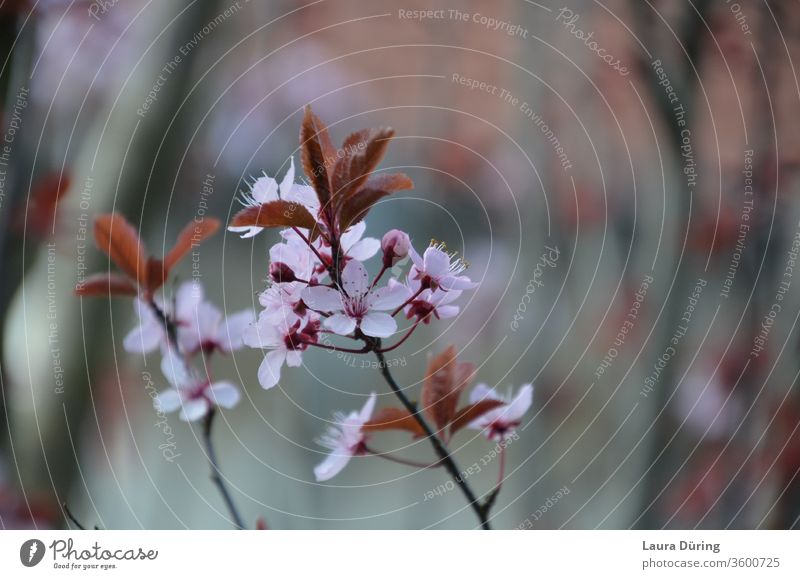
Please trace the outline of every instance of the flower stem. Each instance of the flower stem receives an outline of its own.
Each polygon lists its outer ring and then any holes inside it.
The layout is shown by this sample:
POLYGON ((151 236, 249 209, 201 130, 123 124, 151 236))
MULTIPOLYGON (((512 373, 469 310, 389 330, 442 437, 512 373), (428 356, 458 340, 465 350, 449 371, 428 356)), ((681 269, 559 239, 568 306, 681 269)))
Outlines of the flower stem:
POLYGON ((244 529, 243 519, 239 513, 226 486, 219 467, 215 449, 212 440, 211 432, 213 421, 215 414, 215 409, 211 408, 205 418, 203 424, 203 437, 211 470, 211 480, 217 487, 229 511, 235 525, 239 529, 244 529))
POLYGON ((389 268, 385 265, 383 265, 381 269, 370 285, 370 290, 373 289, 378 282, 389 268))
POLYGON ((403 465, 424 469, 435 468, 441 466, 442 464, 441 460, 431 463, 423 463, 411 460, 396 456, 388 452, 380 452, 367 447, 365 451, 367 454, 385 459, 403 465))
POLYGON ((402 304, 393 311, 390 315, 393 317, 399 313, 403 308, 409 304, 421 294, 425 290, 421 286, 415 293, 402 304))
POLYGON ((464 495, 480 521, 481 528, 485 530, 491 530, 487 510, 478 500, 475 494, 465 479, 449 451, 441 440, 434 432, 422 415, 404 393, 392 376, 383 354, 379 347, 379 342, 373 345, 373 349, 378 359, 381 373, 388 384, 403 405, 418 423, 425 433, 444 467, 453 478, 464 495))
POLYGON ((380 352, 383 353, 389 352, 395 349, 404 343, 411 335, 417 327, 419 323, 418 319, 406 333, 398 342, 393 345, 386 348, 380 349, 380 352))

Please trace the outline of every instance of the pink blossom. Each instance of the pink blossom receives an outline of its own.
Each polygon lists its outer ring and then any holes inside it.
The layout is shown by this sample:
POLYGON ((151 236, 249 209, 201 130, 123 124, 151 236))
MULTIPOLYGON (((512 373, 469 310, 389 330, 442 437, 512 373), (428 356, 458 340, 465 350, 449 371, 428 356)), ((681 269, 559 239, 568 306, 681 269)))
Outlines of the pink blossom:
MULTIPOLYGON (((139 325, 128 333, 124 339, 123 344, 124 349, 129 352, 139 352, 146 354, 165 347, 168 341, 168 337, 164 323, 157 315, 150 304, 138 297, 133 303, 135 311, 139 319, 139 325)), ((165 315, 169 315, 169 311, 160 299, 156 297, 155 301, 157 306, 165 315)))
MULTIPOLYGON (((445 319, 455 317, 460 311, 459 307, 451 304, 461 296, 462 291, 458 290, 445 291, 440 289, 421 289, 421 280, 410 278, 405 289, 406 299, 413 298, 411 302, 403 308, 408 319, 415 318, 428 324, 434 319, 445 319)), ((395 280, 390 280, 389 287, 401 283, 395 280)))
POLYGON ((400 287, 385 287, 378 289, 371 289, 368 273, 361 262, 352 259, 344 268, 341 275, 344 292, 340 292, 332 288, 324 286, 307 287, 302 294, 302 299, 313 310, 332 313, 323 323, 325 327, 340 335, 350 335, 358 328, 367 336, 384 338, 391 335, 398 329, 395 320, 383 311, 395 309, 406 300, 405 290, 400 287))
POLYGON ((202 285, 196 282, 185 282, 179 288, 176 294, 176 312, 178 340, 182 353, 192 355, 202 350, 207 353, 217 350, 226 353, 240 349, 243 345, 242 334, 256 319, 252 310, 247 309, 225 317, 219 309, 211 303, 203 300, 204 294, 202 285))
POLYGON ((459 258, 455 258, 444 250, 444 244, 430 245, 421 257, 412 246, 409 250, 414 266, 410 275, 421 282, 424 288, 451 290, 463 290, 477 287, 477 283, 472 282, 467 276, 460 275, 468 266, 459 258))
MULTIPOLYGON (((314 215, 318 215, 319 205, 313 189, 309 186, 294 183, 295 171, 293 158, 290 158, 290 166, 280 184, 274 179, 265 175, 256 179, 249 192, 243 195, 241 202, 245 207, 258 206, 271 201, 281 199, 298 203, 307 208, 314 215)), ((242 233, 241 238, 253 237, 262 231, 263 227, 253 226, 229 226, 227 230, 237 233, 242 233)))
POLYGON ((362 431, 363 425, 370 420, 376 403, 376 394, 373 392, 360 411, 354 411, 346 416, 341 412, 334 415, 335 424, 329 427, 328 431, 317 442, 322 446, 328 448, 331 452, 324 461, 314 468, 315 479, 319 482, 330 480, 342 471, 353 456, 363 454, 365 450, 366 433, 362 431))
POLYGON ((533 388, 532 384, 524 384, 514 398, 511 392, 506 396, 502 396, 482 382, 475 387, 470 394, 470 403, 475 403, 486 399, 503 401, 504 405, 494 408, 469 424, 469 428, 483 431, 490 440, 500 441, 508 438, 513 431, 519 426, 522 417, 528 410, 532 403, 533 388))
POLYGON ((250 347, 270 350, 265 356, 258 370, 258 378, 261 385, 264 389, 272 388, 280 381, 281 369, 284 363, 290 367, 299 367, 302 362, 302 352, 308 348, 310 343, 316 343, 318 339, 319 327, 319 321, 308 319, 298 319, 292 322, 285 320, 273 321, 261 316, 259 321, 245 330, 244 341, 250 347))
POLYGON ((172 412, 181 409, 179 419, 186 421, 194 421, 204 417, 214 405, 225 408, 233 408, 240 399, 240 391, 232 382, 222 381, 212 383, 206 378, 202 378, 192 373, 186 366, 184 362, 173 350, 168 350, 162 360, 161 368, 172 388, 162 391, 154 400, 155 409, 165 412, 172 412))
POLYGON ((383 236, 381 243, 381 248, 383 252, 383 266, 388 268, 393 266, 408 255, 411 244, 408 234, 396 229, 392 229, 383 236))
MULTIPOLYGON (((347 229, 340 237, 340 245, 341 251, 346 261, 353 259, 360 261, 364 261, 374 256, 381 247, 381 242, 377 238, 363 237, 366 230, 366 223, 362 221, 347 229)), ((326 263, 318 264, 317 271, 322 272, 332 264, 332 256, 331 247, 320 237, 312 243, 326 263)), ((293 229, 284 229, 281 234, 287 241, 298 243, 305 243, 293 229)))

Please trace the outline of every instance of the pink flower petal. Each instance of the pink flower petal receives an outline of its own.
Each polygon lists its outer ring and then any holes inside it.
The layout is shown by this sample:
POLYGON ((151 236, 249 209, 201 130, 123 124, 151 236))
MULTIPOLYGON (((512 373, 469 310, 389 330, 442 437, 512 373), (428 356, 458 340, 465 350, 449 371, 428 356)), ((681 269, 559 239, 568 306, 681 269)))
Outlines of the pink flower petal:
POLYGON ((259 382, 264 389, 269 389, 275 386, 280 379, 281 368, 285 360, 286 354, 285 350, 273 350, 267 354, 258 369, 258 376, 259 382))
POLYGON ((360 326, 361 330, 364 334, 369 336, 383 338, 391 336, 397 329, 397 325, 394 319, 388 314, 380 312, 369 312, 361 321, 360 326))
POLYGON ((204 417, 210 408, 209 402, 203 398, 199 398, 193 400, 185 401, 182 409, 179 415, 179 419, 184 421, 191 422, 204 417))
POLYGON ((349 335, 356 329, 357 321, 343 314, 335 314, 327 318, 324 323, 324 326, 339 335, 349 335))
POLYGON ((208 396, 219 406, 226 408, 232 408, 239 402, 241 395, 237 386, 229 382, 222 381, 211 384, 207 389, 208 396))
POLYGON ((343 308, 342 298, 339 292, 331 288, 323 286, 312 286, 303 290, 301 295, 304 302, 312 309, 325 312, 330 312, 341 311, 343 308))
POLYGON ((363 264, 354 259, 347 263, 342 272, 342 283, 347 294, 351 298, 358 298, 367 294, 369 288, 370 282, 369 276, 363 264))

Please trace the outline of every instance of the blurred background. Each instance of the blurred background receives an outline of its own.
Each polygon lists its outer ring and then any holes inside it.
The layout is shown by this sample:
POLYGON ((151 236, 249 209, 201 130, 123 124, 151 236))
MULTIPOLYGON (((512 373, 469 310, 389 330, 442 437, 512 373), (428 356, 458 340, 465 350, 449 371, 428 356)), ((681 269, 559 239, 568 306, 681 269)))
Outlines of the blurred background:
MULTIPOLYGON (((390 227, 408 230, 420 251, 434 237, 466 257, 479 288, 462 299, 459 317, 426 327, 395 353, 395 378, 416 393, 429 355, 452 343, 479 367, 478 380, 503 389, 534 381, 534 404, 508 451, 507 478, 493 514, 497 528, 791 528, 800 525, 800 404, 798 352, 800 213, 798 205, 800 4, 774 0, 707 1, 619 0, 421 2, 195 0, 190 2, 2 0, 0 11, 2 138, 0 145, 0 528, 67 527, 64 502, 83 525, 107 528, 230 528, 227 513, 210 478, 198 426, 156 416, 148 389, 167 387, 155 357, 125 353, 121 340, 137 322, 129 299, 76 298, 72 290, 83 275, 109 267, 91 239, 91 219, 100 212, 121 212, 137 227, 152 254, 161 255, 186 222, 203 213, 226 222, 239 207, 236 197, 256 175, 282 173, 297 150, 302 109, 308 102, 329 125, 335 142, 363 126, 391 125, 398 132, 381 167, 407 172, 417 186, 372 210, 366 234, 379 237, 390 227), (165 460, 165 443, 180 457, 165 460)), ((249 527, 261 516, 271 529, 472 528, 477 524, 458 490, 425 497, 448 480, 440 470, 415 471, 374 458, 354 460, 340 476, 321 486, 311 472, 326 451, 314 443, 334 411, 358 409, 369 391, 388 392, 377 372, 320 350, 306 354, 303 367, 286 371, 280 387, 264 392, 255 377, 262 353, 247 349, 215 362, 214 373, 240 383, 246 395, 238 406, 217 416, 214 435, 223 471, 249 527)), ((199 275, 209 297, 228 312, 254 307, 266 281, 267 249, 278 237, 269 231, 249 241, 221 232, 175 272, 183 281, 199 275)), ((465 432, 453 444, 462 468, 480 463, 493 444, 465 432)), ((389 433, 375 444, 421 461, 432 457, 429 447, 389 433)), ((491 489, 497 474, 491 464, 469 480, 480 494, 491 489)))

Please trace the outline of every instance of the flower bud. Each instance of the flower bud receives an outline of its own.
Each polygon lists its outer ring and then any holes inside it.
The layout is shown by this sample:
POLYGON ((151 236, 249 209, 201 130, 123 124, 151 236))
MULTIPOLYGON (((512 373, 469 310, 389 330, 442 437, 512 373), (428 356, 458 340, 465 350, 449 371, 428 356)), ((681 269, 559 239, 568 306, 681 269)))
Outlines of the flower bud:
POLYGON ((411 245, 409 237, 405 232, 395 229, 387 232, 383 237, 381 242, 381 246, 383 253, 383 266, 389 268, 407 256, 411 245))
POLYGON ((292 282, 297 280, 293 270, 286 264, 281 262, 272 262, 269 267, 269 274, 272 280, 277 283, 285 283, 292 282))

